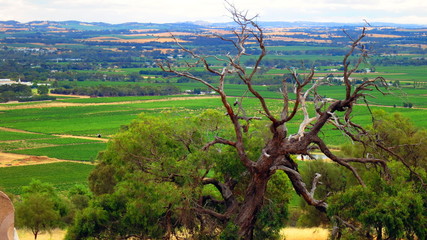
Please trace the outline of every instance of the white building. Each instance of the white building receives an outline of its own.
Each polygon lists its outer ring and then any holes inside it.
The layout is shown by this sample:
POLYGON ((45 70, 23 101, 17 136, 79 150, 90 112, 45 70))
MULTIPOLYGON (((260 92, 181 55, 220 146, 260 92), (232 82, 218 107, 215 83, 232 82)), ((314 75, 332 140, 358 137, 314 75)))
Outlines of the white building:
POLYGON ((30 82, 21 82, 20 78, 18 81, 13 81, 10 79, 0 79, 0 86, 5 85, 19 84, 23 85, 32 86, 32 83, 30 82))

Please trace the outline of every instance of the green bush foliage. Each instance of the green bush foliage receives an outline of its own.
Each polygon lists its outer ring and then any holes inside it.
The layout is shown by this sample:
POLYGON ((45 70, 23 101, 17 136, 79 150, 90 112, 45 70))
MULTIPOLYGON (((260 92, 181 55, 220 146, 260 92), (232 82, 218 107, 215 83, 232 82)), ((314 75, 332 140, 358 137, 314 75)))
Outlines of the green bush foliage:
MULTIPOLYGON (((214 136, 219 132, 228 133, 224 114, 209 109, 197 116, 186 118, 174 118, 172 114, 161 117, 142 115, 111 140, 106 151, 99 155, 99 163, 89 177, 90 187, 95 196, 90 202, 88 207, 77 213, 75 221, 67 235, 67 239, 106 238, 110 239, 131 236, 142 239, 146 238, 155 239, 182 234, 184 230, 194 238, 201 239, 210 239, 223 238, 234 234, 232 219, 222 222, 197 211, 199 202, 202 196, 210 196, 211 200, 205 202, 205 208, 220 211, 225 206, 217 203, 222 199, 218 190, 202 183, 203 178, 212 177, 223 181, 233 175, 237 180, 234 190, 238 199, 242 199, 246 178, 244 172, 235 157, 236 153, 228 147, 220 146, 206 152, 200 150, 208 137, 214 136)), ((275 174, 268 186, 265 204, 258 217, 256 228, 255 239, 273 239, 279 236, 279 230, 283 227, 288 215, 287 206, 289 199, 289 183, 285 173, 275 174)), ((246 136, 248 142, 262 141, 263 131, 253 131, 246 136)))

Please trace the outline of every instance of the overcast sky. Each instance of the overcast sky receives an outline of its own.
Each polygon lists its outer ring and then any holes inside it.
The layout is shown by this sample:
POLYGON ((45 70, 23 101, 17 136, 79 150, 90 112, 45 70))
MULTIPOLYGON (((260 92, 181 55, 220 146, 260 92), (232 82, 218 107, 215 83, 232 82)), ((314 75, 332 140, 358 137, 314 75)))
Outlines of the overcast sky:
MULTIPOLYGON (((225 6, 225 1, 220 0, 98 0, 0 0, 0 20, 16 20, 22 22, 27 22, 35 20, 50 20, 55 21, 76 20, 90 22, 106 22, 110 23, 141 22, 163 23, 191 21, 225 22, 230 21, 225 6)), ((364 18, 369 22, 411 23, 427 25, 427 0, 421 0, 285 0, 229 0, 239 9, 248 10, 250 14, 259 14, 259 21, 308 21, 331 22, 362 22, 364 18)))

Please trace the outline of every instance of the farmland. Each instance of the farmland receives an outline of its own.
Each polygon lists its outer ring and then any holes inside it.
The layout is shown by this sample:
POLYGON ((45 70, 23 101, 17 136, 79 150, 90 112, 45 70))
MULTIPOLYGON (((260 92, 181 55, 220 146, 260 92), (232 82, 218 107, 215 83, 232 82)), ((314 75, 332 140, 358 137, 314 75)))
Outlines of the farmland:
MULTIPOLYGON (((169 61, 184 70, 186 64, 192 61, 191 56, 185 55, 171 38, 171 34, 187 47, 198 49, 207 55, 214 68, 221 68, 225 54, 231 48, 217 39, 203 37, 212 34, 223 34, 226 38, 232 35, 227 25, 219 25, 213 28, 191 24, 133 24, 116 26, 99 23, 58 22, 28 23, 9 22, 1 23, 0 40, 0 57, 6 60, 0 63, 0 77, 51 84, 51 91, 56 88, 73 89, 106 86, 114 88, 121 86, 144 87, 175 85, 182 92, 208 91, 203 85, 165 73, 155 66, 156 61, 169 61), (214 44, 217 48, 208 48, 214 44)), ((62 97, 58 95, 58 100, 52 102, 10 103, 0 105, 1 118, 0 127, 19 130, 23 132, 0 130, 0 151, 68 160, 94 161, 98 152, 105 148, 107 140, 141 113, 156 114, 174 112, 175 117, 197 113, 206 108, 217 108, 221 105, 214 95, 202 98, 196 95, 190 98, 182 95, 168 96, 137 96, 90 98, 62 97), (103 139, 96 139, 99 133, 103 139)), ((373 109, 380 108, 388 112, 401 112, 408 116, 420 127, 427 126, 423 108, 427 108, 427 97, 425 85, 417 83, 427 82, 424 40, 425 29, 386 28, 379 26, 369 28, 367 38, 374 53, 361 69, 370 69, 366 72, 355 72, 354 77, 359 79, 383 76, 388 83, 397 85, 387 96, 374 91, 367 101, 373 109), (401 108, 410 102, 412 109, 401 108)), ((339 76, 342 70, 342 57, 346 51, 346 34, 342 33, 341 27, 299 26, 266 22, 267 54, 261 66, 262 75, 256 78, 255 89, 268 98, 271 105, 278 105, 281 94, 279 90, 282 78, 289 73, 288 68, 298 69, 301 73, 306 73, 309 66, 314 67, 316 77, 324 77, 331 74, 339 76)), ((343 96, 343 86, 336 84, 319 87, 319 94, 325 98, 337 99, 343 96)), ((226 93, 231 96, 247 96, 244 87, 236 83, 235 79, 229 78, 226 93)), ((242 62, 247 65, 253 64, 257 46, 248 43, 248 55, 242 57, 242 62)), ((363 125, 369 124, 369 113, 360 106, 357 117, 363 125)), ((330 144, 337 145, 344 140, 339 134, 331 134, 327 140, 330 144)), ((258 111, 255 99, 245 98, 244 104, 253 112, 258 111)), ((349 35, 357 34, 360 26, 347 26, 346 30, 349 35)), ((201 76, 211 79, 211 75, 204 73, 202 66, 193 69, 201 76)), ((290 129, 294 131, 298 127, 290 125, 290 129)))
MULTIPOLYGON (((64 192, 76 185, 87 185, 89 173, 94 169, 98 154, 106 149, 111 139, 141 114, 166 118, 173 120, 197 115, 207 109, 217 109, 226 115, 218 95, 200 83, 162 71, 155 63, 168 62, 180 71, 186 71, 194 62, 193 56, 186 55, 177 45, 176 41, 206 57, 214 70, 221 70, 228 53, 233 51, 228 45, 214 38, 205 36, 220 33, 226 38, 233 37, 227 24, 208 27, 188 23, 169 25, 156 24, 104 25, 100 23, 88 24, 72 22, 47 22, 36 24, 0 23, 0 79, 6 78, 31 82, 34 96, 40 95, 41 86, 46 86, 55 100, 28 102, 7 102, 10 91, 0 92, 0 122, 0 189, 13 194, 22 194, 22 186, 28 185, 34 178, 52 184, 57 189, 64 192)), ((340 78, 344 70, 342 59, 346 53, 349 41, 347 36, 356 36, 360 31, 360 26, 346 26, 346 34, 337 26, 309 26, 299 27, 267 25, 265 31, 267 55, 263 60, 253 81, 253 86, 265 99, 274 116, 281 114, 283 82, 287 83, 291 107, 296 97, 291 88, 295 83, 295 77, 301 77, 313 70, 315 79, 324 83, 318 89, 318 93, 326 102, 344 98, 345 86, 340 78)), ((425 39, 426 29, 385 28, 378 26, 369 28, 365 43, 373 52, 352 76, 351 87, 355 87, 363 80, 384 76, 385 85, 377 86, 385 95, 375 91, 370 92, 363 101, 357 102, 353 109, 353 121, 362 126, 372 125, 372 112, 380 110, 390 113, 400 113, 411 120, 418 127, 427 128, 427 51, 425 39)), ((231 105, 238 102, 247 116, 254 116, 262 110, 259 101, 244 87, 237 75, 225 78, 225 92, 231 105)), ((326 143, 335 151, 339 151, 340 145, 352 141, 329 124, 322 133, 326 143)), ((253 43, 249 41, 246 55, 241 58, 241 65, 250 72, 259 51, 253 43)), ((214 75, 205 71, 201 63, 195 63, 192 73, 214 85, 219 84, 214 75)), ((294 122, 287 125, 290 134, 296 133, 303 116, 297 115, 294 122)), ((299 208, 299 197, 295 194, 290 201, 291 209, 299 208)), ((307 168, 307 161, 298 161, 301 172, 307 168)))
MULTIPOLYGON (((0 145, 1 151, 6 152, 38 156, 46 156, 50 158, 88 162, 95 160, 98 152, 104 150, 107 144, 103 140, 110 138, 119 131, 121 127, 127 125, 141 113, 145 113, 158 115, 165 114, 175 117, 180 117, 197 114, 205 108, 215 108, 220 109, 217 97, 213 96, 199 97, 182 96, 180 97, 131 97, 68 99, 57 101, 57 105, 49 105, 49 102, 41 103, 37 106, 24 104, 8 106, 7 104, 1 106, 1 124, 4 129, 0 129, 0 145), (62 103, 66 105, 70 102, 77 105, 60 107, 62 103), (60 135, 69 135, 81 138, 73 138, 60 135), (102 139, 97 139, 97 134, 101 134, 102 139), (18 129, 22 131, 11 131, 10 129, 18 129)), ((388 112, 400 112, 412 119, 417 126, 422 127, 427 126, 424 109, 416 109, 385 107, 372 107, 372 110, 382 109, 388 112)), ((2 182, 2 187, 17 192, 16 185, 41 176, 40 170, 33 171, 33 167, 25 168, 13 167, 14 171, 24 170, 26 178, 18 180, 12 184, 14 178, 2 182)), ((371 120, 369 113, 364 106, 356 107, 356 121, 367 126, 371 120)), ((332 145, 338 145, 347 140, 340 133, 332 131, 328 135, 327 142, 332 145)), ((251 112, 256 112, 258 108, 256 99, 247 98, 243 102, 251 112)), ((57 172, 65 165, 51 164, 39 165, 39 168, 45 168, 53 173, 57 172)), ((1 174, 6 180, 6 176, 14 176, 15 172, 9 174, 9 168, 0 168, 1 174)), ((267 104, 279 106, 280 100, 270 99, 267 104)), ((84 182, 87 175, 76 175, 80 182, 84 182)), ((298 125, 289 125, 290 131, 296 131, 298 125)), ((53 174, 48 180, 55 183, 53 174)), ((58 174, 57 179, 63 179, 63 175, 58 174)), ((78 162, 71 166, 78 166, 78 162)), ((279 112, 278 106, 275 111, 279 112)), ((87 164, 83 168, 87 169, 87 164)), ((63 188, 70 185, 64 185, 63 188)))
POLYGON ((77 184, 86 184, 88 174, 93 169, 92 165, 78 163, 64 162, 58 162, 56 163, 42 164, 23 166, 19 166, 3 168, 0 168, 2 179, 2 189, 14 194, 21 194, 21 186, 26 186, 33 179, 38 179, 44 182, 52 183, 57 188, 60 190, 66 190, 77 184))

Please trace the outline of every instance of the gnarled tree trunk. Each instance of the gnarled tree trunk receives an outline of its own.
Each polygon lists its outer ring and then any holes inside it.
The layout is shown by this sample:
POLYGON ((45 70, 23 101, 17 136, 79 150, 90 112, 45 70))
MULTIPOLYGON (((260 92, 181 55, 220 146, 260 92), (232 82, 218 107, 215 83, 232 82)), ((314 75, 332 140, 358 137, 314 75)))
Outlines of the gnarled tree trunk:
POLYGON ((270 175, 262 174, 255 174, 252 178, 246 190, 244 201, 241 206, 238 214, 235 221, 236 224, 239 228, 239 235, 240 239, 249 240, 253 239, 253 231, 255 226, 256 218, 257 214, 262 207, 264 202, 264 198, 267 187, 267 185, 270 175))
POLYGON ((329 103, 317 93, 317 87, 323 84, 326 79, 314 79, 314 68, 301 80, 302 74, 297 74, 296 70, 290 70, 294 81, 294 92, 297 98, 291 103, 287 90, 286 80, 283 80, 283 85, 281 90, 283 94, 283 107, 280 114, 274 113, 264 97, 254 88, 253 83, 254 76, 258 73, 263 59, 267 53, 265 43, 263 30, 252 18, 248 18, 245 12, 238 11, 234 6, 230 5, 230 12, 239 29, 229 32, 234 36, 229 38, 221 36, 216 37, 233 44, 237 53, 235 55, 227 54, 222 58, 216 56, 216 60, 223 62, 223 66, 212 66, 207 60, 213 56, 200 56, 194 51, 184 47, 177 41, 178 45, 193 58, 197 60, 194 64, 188 64, 189 69, 202 64, 207 71, 218 77, 218 83, 212 83, 201 77, 192 74, 190 70, 184 71, 177 70, 171 62, 158 64, 165 71, 200 82, 219 95, 228 116, 234 128, 234 135, 230 140, 218 136, 204 147, 205 150, 216 144, 228 145, 234 148, 241 163, 250 175, 243 202, 237 203, 231 184, 221 183, 215 179, 204 179, 203 184, 213 184, 221 193, 227 209, 221 213, 198 205, 197 212, 207 214, 223 222, 231 220, 239 227, 239 238, 247 240, 253 239, 253 233, 258 214, 263 205, 268 182, 273 174, 278 170, 284 171, 288 176, 296 192, 304 198, 307 203, 314 206, 321 211, 326 211, 327 205, 326 201, 314 199, 314 193, 321 174, 314 175, 311 191, 303 181, 296 164, 292 159, 292 155, 300 155, 311 156, 310 152, 315 149, 319 150, 333 161, 351 171, 360 183, 364 185, 355 168, 349 164, 352 162, 380 164, 385 170, 385 161, 381 159, 367 158, 340 158, 332 153, 319 134, 326 124, 331 124, 355 141, 362 141, 356 135, 360 133, 365 133, 364 129, 351 121, 353 106, 357 100, 366 96, 366 91, 378 89, 377 80, 384 83, 384 79, 380 77, 364 81, 356 87, 351 86, 350 76, 356 71, 367 56, 367 50, 361 41, 365 36, 365 27, 357 39, 351 39, 350 51, 344 56, 343 63, 344 68, 343 81, 345 88, 345 98, 329 103), (246 85, 248 94, 255 98, 259 101, 259 113, 269 121, 272 138, 259 144, 266 144, 263 148, 258 159, 250 159, 243 136, 248 132, 250 121, 262 119, 259 117, 247 117, 241 103, 237 98, 232 106, 224 89, 226 77, 232 76, 238 78, 246 85), (245 45, 249 42, 256 43, 260 51, 255 62, 250 68, 241 63, 241 57, 247 54, 245 45), (288 134, 287 123, 299 123, 299 130, 294 134, 288 134), (360 50, 360 55, 350 68, 350 58, 356 50, 360 50), (313 105, 307 104, 309 95, 313 96, 313 105), (298 112, 303 116, 303 120, 296 118, 298 112), (336 112, 343 112, 344 116, 339 117, 336 112), (313 107, 313 111, 308 111, 308 107, 313 107), (241 122, 245 122, 242 127, 241 122))

